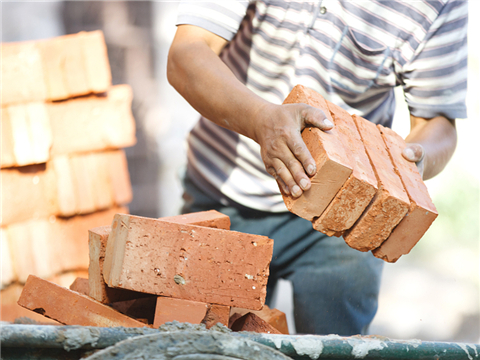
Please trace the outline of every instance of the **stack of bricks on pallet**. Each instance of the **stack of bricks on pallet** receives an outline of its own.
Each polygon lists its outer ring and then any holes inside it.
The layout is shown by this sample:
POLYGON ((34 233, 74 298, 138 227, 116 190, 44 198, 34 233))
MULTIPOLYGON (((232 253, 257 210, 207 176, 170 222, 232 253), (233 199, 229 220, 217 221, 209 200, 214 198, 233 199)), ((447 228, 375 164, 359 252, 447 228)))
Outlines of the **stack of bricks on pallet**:
POLYGON ((395 262, 403 255, 408 254, 428 229, 438 214, 415 164, 408 161, 401 154, 406 145, 405 141, 392 130, 374 124, 359 116, 350 114, 338 106, 326 100, 318 93, 301 85, 297 85, 285 100, 283 104, 303 103, 320 109, 335 126, 332 130, 324 131, 311 127, 304 128, 302 136, 317 165, 317 173, 311 178, 312 186, 299 197, 295 198, 288 194, 282 194, 288 210, 312 222, 315 229, 331 236, 342 236, 349 246, 360 251, 372 251, 375 256, 389 262, 395 262))
POLYGON ((19 305, 66 325, 110 326, 125 326, 129 327, 148 326, 156 328, 170 321, 189 322, 195 324, 203 323, 208 328, 220 323, 226 326, 235 324, 235 329, 274 333, 288 333, 285 315, 276 309, 270 309, 264 305, 269 269, 274 242, 266 237, 230 231, 230 219, 216 210, 157 219, 144 218, 125 214, 115 214, 112 225, 94 228, 89 231, 89 255, 90 259, 88 279, 78 278, 66 289, 31 274, 18 301, 19 305))
MULTIPOLYGON (((86 272, 88 268, 88 243, 84 240, 89 229, 109 223, 116 212, 128 213, 126 206, 131 200, 132 193, 125 153, 121 148, 135 145, 135 123, 131 112, 132 92, 128 85, 111 86, 111 75, 104 38, 102 32, 94 31, 40 41, 2 44, 1 153, 0 159, 1 203, 0 237, 2 270, 2 293, 12 286, 22 286, 30 274, 57 281, 59 274, 86 272)), ((7 312, 1 311, 1 320, 12 320, 7 312)), ((2 302, 2 308, 13 305, 2 302)))

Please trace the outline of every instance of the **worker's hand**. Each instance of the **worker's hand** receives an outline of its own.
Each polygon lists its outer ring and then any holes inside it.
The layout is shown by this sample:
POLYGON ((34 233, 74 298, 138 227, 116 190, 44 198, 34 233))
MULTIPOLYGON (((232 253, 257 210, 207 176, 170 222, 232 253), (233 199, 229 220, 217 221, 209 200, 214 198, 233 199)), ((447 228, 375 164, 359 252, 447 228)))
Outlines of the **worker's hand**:
POLYGON ((403 149, 402 153, 403 157, 409 161, 414 162, 415 162, 419 172, 423 179, 424 167, 424 165, 425 151, 423 146, 417 143, 407 143, 407 146, 403 149))
POLYGON ((258 121, 255 130, 255 139, 261 147, 261 155, 268 173, 272 175, 280 185, 284 193, 299 197, 304 190, 308 190, 311 186, 309 176, 313 176, 317 171, 315 162, 304 142, 301 135, 302 130, 309 125, 324 130, 331 130, 334 125, 326 117, 322 110, 303 104, 294 104, 278 105, 267 103, 258 112, 258 121))

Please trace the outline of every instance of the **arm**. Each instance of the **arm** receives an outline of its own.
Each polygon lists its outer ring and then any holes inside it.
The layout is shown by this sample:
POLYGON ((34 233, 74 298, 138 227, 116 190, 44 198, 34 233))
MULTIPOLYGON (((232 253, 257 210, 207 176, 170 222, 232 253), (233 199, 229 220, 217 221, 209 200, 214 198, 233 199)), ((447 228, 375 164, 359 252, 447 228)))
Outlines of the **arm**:
POLYGON ((316 173, 316 164, 301 138, 301 131, 307 126, 315 126, 323 130, 327 130, 333 127, 322 111, 304 104, 278 105, 267 102, 255 94, 239 81, 231 71, 218 57, 219 53, 228 42, 224 39, 197 26, 183 25, 178 28, 169 52, 167 74, 170 84, 203 116, 221 126, 253 139, 260 145, 262 158, 268 173, 275 177, 285 192, 297 197, 310 188, 311 184, 309 177, 316 173))
POLYGON ((441 116, 430 119, 421 118, 411 115, 411 131, 405 140, 408 144, 403 152, 403 156, 408 160, 413 162, 417 162, 420 172, 425 180, 433 177, 442 171, 452 156, 456 147, 457 139, 457 135, 455 125, 455 120, 451 120, 441 116))

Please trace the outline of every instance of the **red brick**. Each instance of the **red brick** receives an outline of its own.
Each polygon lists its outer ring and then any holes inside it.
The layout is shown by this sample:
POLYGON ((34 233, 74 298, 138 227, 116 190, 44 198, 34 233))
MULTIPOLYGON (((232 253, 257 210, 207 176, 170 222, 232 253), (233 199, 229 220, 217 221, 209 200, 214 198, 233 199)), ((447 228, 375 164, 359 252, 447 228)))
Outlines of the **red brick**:
POLYGON ((48 91, 48 98, 52 100, 60 100, 75 96, 83 95, 90 92, 86 76, 86 71, 84 66, 81 42, 77 35, 68 35, 42 41, 39 41, 37 44, 41 50, 43 63, 45 68, 45 75, 48 91))
MULTIPOLYGON (((110 303, 129 300, 145 296, 145 294, 133 291, 123 289, 111 288, 106 285, 103 278, 103 267, 108 237, 111 230, 111 225, 89 229, 89 256, 90 260, 89 267, 89 281, 91 290, 89 295, 98 301, 104 303, 110 303)), ((184 224, 189 224, 217 228, 229 229, 230 225, 230 221, 229 217, 214 210, 206 211, 162 218, 161 220, 184 224)))
POLYGON ((8 108, 1 108, 1 145, 0 160, 1 168, 14 166, 16 163, 14 147, 14 142, 11 123, 9 116, 8 108))
POLYGON ((405 141, 397 134, 392 130, 378 125, 396 170, 400 177, 410 200, 410 206, 407 214, 394 229, 386 241, 378 248, 372 252, 375 256, 389 262, 395 262, 403 255, 408 254, 425 233, 438 215, 438 213, 429 195, 427 189, 415 164, 403 158, 402 151, 406 146, 405 141))
POLYGON ((124 150, 120 150, 116 151, 109 151, 104 153, 108 167, 108 170, 111 187, 113 194, 113 199, 115 204, 124 205, 130 203, 133 197, 126 156, 124 150))
POLYGON ((198 324, 202 323, 206 325, 207 330, 218 323, 228 326, 230 307, 222 305, 207 304, 205 303, 188 300, 179 299, 159 296, 157 299, 154 322, 154 327, 156 328, 164 324, 175 320, 181 322, 187 322, 193 324, 198 324))
POLYGON ((89 235, 89 263, 88 270, 89 274, 88 278, 90 291, 89 292, 89 296, 102 303, 110 303, 135 299, 147 296, 147 294, 121 289, 109 288, 105 283, 103 277, 103 269, 105 254, 105 250, 109 234, 111 229, 111 225, 93 228, 88 231, 89 235))
POLYGON ((31 274, 28 278, 18 302, 19 305, 66 325, 98 326, 105 327, 121 326, 128 327, 144 327, 144 324, 128 317, 107 306, 100 303, 89 297, 62 287, 32 275, 31 274))
POLYGON ((41 165, 34 165, 17 168, 2 169, 0 172, 1 192, 1 225, 3 226, 28 220, 48 216, 56 213, 55 176, 50 167, 43 164, 41 165))
POLYGON ((157 301, 153 326, 156 328, 164 324, 175 320, 181 322, 187 322, 193 324, 200 324, 205 317, 207 312, 208 306, 206 303, 188 300, 158 296, 157 301))
POLYGON ((66 288, 70 288, 75 279, 79 278, 88 279, 88 269, 82 268, 83 269, 68 270, 64 272, 58 273, 53 276, 46 278, 45 280, 49 281, 55 284, 66 288))
POLYGON ((53 144, 51 150, 52 155, 66 154, 95 151, 127 147, 136 144, 135 131, 135 124, 131 109, 132 99, 132 89, 127 85, 113 86, 104 96, 90 96, 47 104, 47 111, 53 134, 53 144))
POLYGON ((95 202, 94 185, 98 169, 91 169, 88 162, 88 155, 80 155, 78 156, 73 156, 69 157, 70 167, 71 173, 72 173, 73 187, 76 203, 76 214, 80 214, 91 213, 97 210, 95 202))
POLYGON ((237 319, 243 316, 248 313, 251 313, 256 315, 283 334, 289 334, 287 321, 285 313, 277 309, 271 309, 266 305, 264 305, 263 309, 258 311, 254 311, 246 309, 236 308, 232 308, 230 314, 230 319, 229 326, 230 328, 237 319))
POLYGON ((376 126, 372 123, 358 116, 352 115, 355 121, 378 181, 378 191, 374 198, 354 226, 344 234, 344 238, 347 244, 353 248, 362 251, 372 250, 378 247, 387 238, 394 227, 398 224, 408 211, 408 207, 410 202, 399 177, 395 172, 394 168, 387 151, 381 135, 376 126))
POLYGON ((17 280, 17 275, 16 275, 12 261, 12 257, 7 232, 4 228, 0 228, 0 245, 1 267, 1 289, 6 287, 12 283, 17 280))
POLYGON ((25 324, 28 320, 24 318, 30 319, 38 323, 60 325, 56 320, 48 319, 41 315, 33 312, 18 305, 17 302, 22 292, 23 286, 17 283, 11 285, 4 289, 0 293, 0 302, 1 306, 0 311, 0 321, 13 322, 16 320, 19 321, 23 318, 25 324))
POLYGON ((231 329, 236 332, 241 331, 247 331, 260 333, 275 334, 282 334, 282 333, 265 321, 258 316, 250 312, 237 319, 232 325, 231 329))
POLYGON ((89 282, 87 278, 85 278, 77 277, 74 281, 69 287, 70 290, 75 291, 84 295, 89 295, 89 282))
POLYGON ((66 155, 63 155, 54 157, 48 166, 53 170, 56 183, 52 184, 56 191, 56 199, 57 207, 53 213, 62 215, 63 216, 72 216, 78 213, 77 197, 74 180, 74 175, 70 158, 66 155))
POLYGON ((188 300, 254 309, 261 309, 265 301, 266 287, 273 248, 273 240, 266 237, 192 225, 179 224, 153 219, 117 214, 114 219, 107 246, 104 267, 104 278, 108 286, 121 288, 188 300))
POLYGON ((107 48, 103 33, 100 31, 94 31, 90 32, 82 32, 78 34, 81 40, 83 56, 87 79, 91 90, 96 93, 101 93, 107 91, 111 84, 111 72, 108 59, 107 48))
POLYGON ((132 193, 125 153, 121 150, 95 153, 55 157, 53 161, 40 165, 33 165, 17 168, 6 168, 1 170, 0 174, 2 185, 1 192, 2 226, 34 219, 47 217, 51 215, 69 216, 103 210, 118 205, 125 205, 132 199, 132 193))
POLYGON ((201 323, 205 324, 206 328, 209 329, 213 326, 219 323, 223 324, 224 326, 228 326, 229 322, 230 308, 229 306, 210 304, 208 304, 207 312, 204 318, 201 323))
POLYGON ((207 211, 197 212, 192 213, 179 215, 170 217, 164 217, 159 220, 165 221, 169 221, 174 222, 180 224, 187 224, 221 229, 230 230, 230 219, 228 216, 221 213, 215 210, 211 210, 207 211))
MULTIPOLYGON (((316 163, 317 168, 317 172, 311 179, 312 184, 310 189, 306 191, 298 198, 294 198, 290 195, 283 194, 284 201, 289 211, 301 217, 311 221, 316 217, 320 216, 351 174, 353 165, 351 163, 342 144, 341 134, 338 129, 334 128, 328 131, 322 131, 317 128, 309 127, 302 132, 302 137, 306 144, 316 163)), ((297 85, 288 96, 285 100, 283 104, 303 103, 318 108, 324 112, 328 119, 334 123, 324 98, 313 90, 306 88, 301 85, 297 85)))
POLYGON ((314 228, 330 236, 341 236, 344 231, 352 227, 357 219, 359 218, 374 196, 377 190, 377 180, 365 150, 364 146, 353 119, 346 111, 327 100, 327 104, 335 123, 336 127, 344 139, 343 143, 348 149, 347 153, 353 166, 353 171, 351 175, 320 217, 314 221, 314 228))
POLYGON ((56 38, 32 42, 2 44, 2 105, 35 101, 56 100, 61 100, 80 95, 84 95, 94 92, 105 92, 111 84, 111 75, 104 38, 100 31, 61 36, 56 38))
MULTIPOLYGON (((49 278, 55 275, 77 269, 88 269, 88 229, 110 222, 116 212, 122 211, 126 212, 127 208, 114 208, 106 211, 97 212, 93 214, 77 216, 68 219, 51 217, 46 219, 32 220, 25 222, 13 224, 5 228, 7 234, 13 268, 19 282, 25 282, 29 274, 49 278)), ((69 286, 74 278, 64 285, 69 286)))
POLYGON ((6 141, 1 148, 7 153, 2 156, 2 167, 13 166, 20 166, 43 163, 49 159, 49 153, 52 142, 52 136, 45 105, 42 103, 33 102, 28 104, 12 105, 2 109, 2 141, 6 141))
POLYGON ((24 42, 22 43, 5 43, 1 44, 2 60, 1 72, 2 84, 2 91, 1 102, 2 106, 15 103, 23 103, 33 101, 41 101, 47 98, 47 89, 44 78, 44 68, 40 51, 34 42, 24 42))

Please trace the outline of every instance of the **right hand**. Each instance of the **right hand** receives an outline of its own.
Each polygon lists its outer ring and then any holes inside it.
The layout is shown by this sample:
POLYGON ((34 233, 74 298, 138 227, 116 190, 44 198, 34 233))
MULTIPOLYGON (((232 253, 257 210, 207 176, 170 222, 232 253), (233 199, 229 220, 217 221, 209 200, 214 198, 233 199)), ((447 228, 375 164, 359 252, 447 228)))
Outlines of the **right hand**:
POLYGON ((268 173, 276 179, 285 194, 289 194, 298 198, 303 192, 311 187, 310 177, 314 175, 317 171, 315 162, 304 142, 301 135, 302 130, 308 126, 316 127, 323 131, 332 129, 334 125, 326 116, 323 111, 305 104, 295 104, 277 105, 269 103, 258 110, 259 119, 256 123, 255 134, 255 140, 261 147, 261 155, 268 173))

